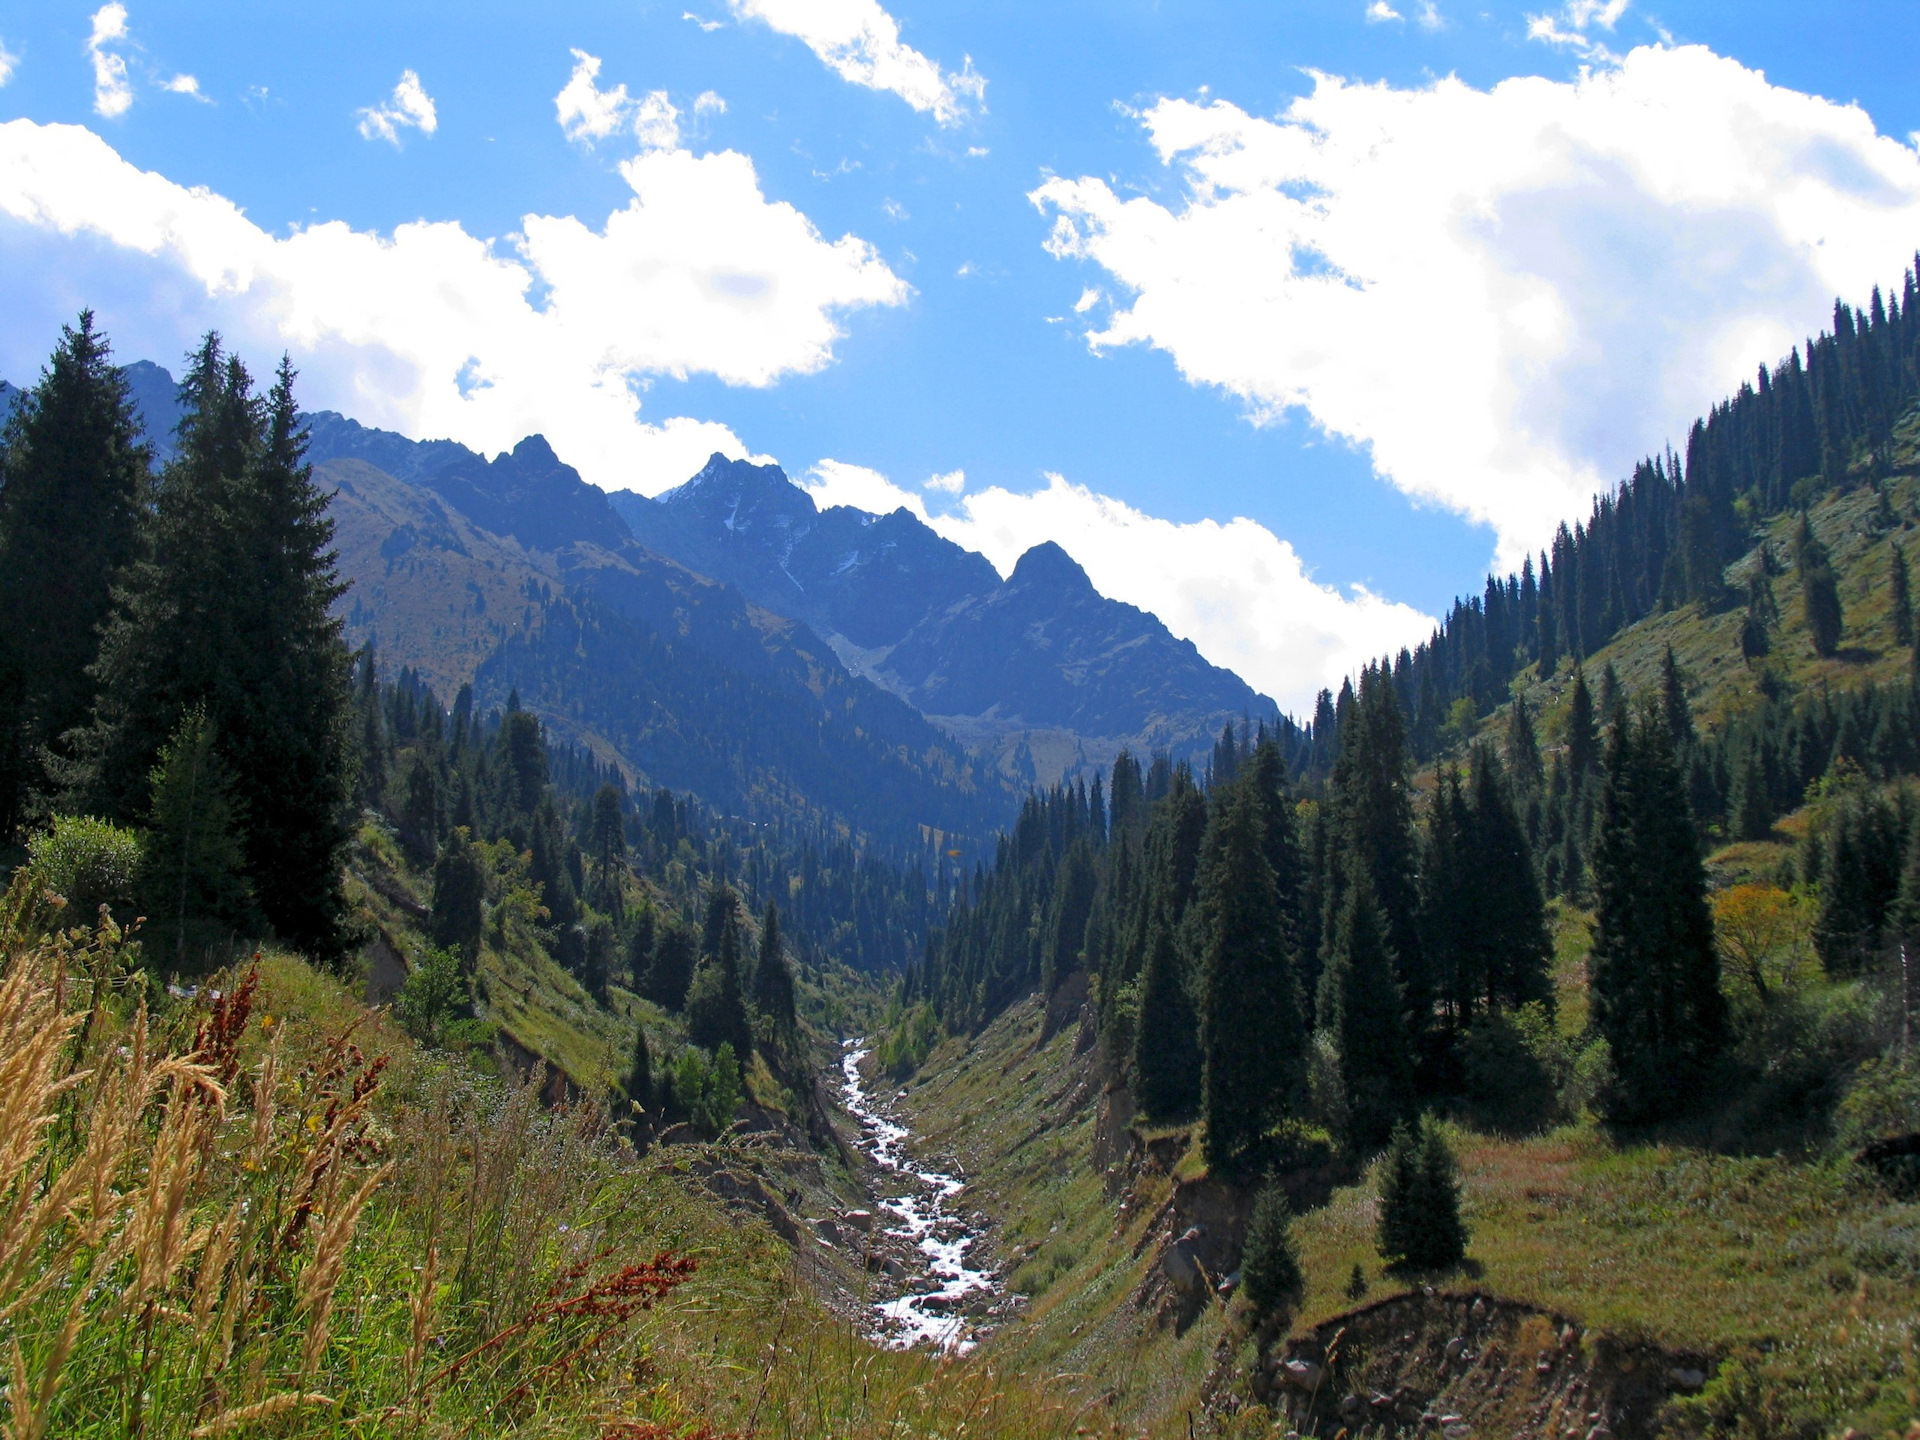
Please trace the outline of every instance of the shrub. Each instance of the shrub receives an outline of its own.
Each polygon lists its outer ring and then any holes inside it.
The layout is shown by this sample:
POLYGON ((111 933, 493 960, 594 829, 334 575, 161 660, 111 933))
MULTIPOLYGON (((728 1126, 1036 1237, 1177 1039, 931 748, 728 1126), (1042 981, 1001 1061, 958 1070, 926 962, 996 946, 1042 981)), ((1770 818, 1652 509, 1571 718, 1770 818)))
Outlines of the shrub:
POLYGON ((75 924, 93 924, 100 905, 127 907, 131 902, 142 857, 142 845, 137 833, 91 817, 55 816, 49 829, 28 839, 29 858, 39 882, 68 901, 68 915, 75 924))
POLYGON ((1271 1316, 1286 1302, 1299 1297, 1305 1284, 1290 1229, 1291 1213, 1286 1194, 1276 1185, 1268 1185, 1259 1195, 1252 1214, 1241 1261, 1241 1290, 1261 1321, 1271 1316))
POLYGON ((449 1022, 455 1020, 466 996, 460 959, 449 950, 428 946, 394 998, 392 1011, 407 1033, 420 1043, 437 1046, 445 1044, 449 1022))
POLYGON ((1384 1258, 1403 1268, 1421 1270, 1446 1268, 1458 1264, 1465 1254, 1469 1234, 1460 1213, 1458 1182, 1454 1157, 1439 1126, 1424 1116, 1412 1126, 1397 1125, 1383 1162, 1377 1247, 1384 1258))
POLYGON ((932 1005, 922 1002, 902 1011, 896 1010, 887 1017, 885 1029, 875 1048, 876 1062, 883 1073, 894 1079, 904 1079, 918 1069, 938 1043, 943 1033, 939 1020, 932 1005))
POLYGON ((1494 1130, 1518 1134, 1542 1129, 1558 1117, 1561 1090, 1572 1064, 1543 1006, 1534 1002, 1518 1013, 1496 1012, 1477 1020, 1463 1039, 1460 1047, 1468 1097, 1484 1122, 1494 1130))
POLYGON ((662 1097, 669 1114, 690 1124, 710 1138, 719 1135, 731 1125, 744 1093, 742 1072, 731 1043, 723 1042, 711 1056, 696 1047, 688 1047, 674 1062, 668 1074, 668 1092, 662 1097))

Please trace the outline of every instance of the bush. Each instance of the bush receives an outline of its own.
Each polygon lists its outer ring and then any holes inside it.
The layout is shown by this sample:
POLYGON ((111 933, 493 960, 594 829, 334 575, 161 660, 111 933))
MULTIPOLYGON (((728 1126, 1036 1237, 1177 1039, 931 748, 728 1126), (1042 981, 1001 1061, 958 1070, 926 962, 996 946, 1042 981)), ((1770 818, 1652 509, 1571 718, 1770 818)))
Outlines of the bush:
POLYGON ((1920 1063, 1902 1059, 1896 1050, 1861 1065, 1835 1110, 1835 1138, 1850 1151, 1891 1136, 1920 1132, 1920 1063))
POLYGON ((667 1075, 667 1092, 662 1098, 669 1115, 690 1124, 710 1138, 720 1135, 731 1125, 744 1093, 741 1068, 731 1044, 723 1042, 711 1057, 696 1047, 688 1047, 674 1062, 667 1075))
POLYGON ((883 1073, 896 1080, 906 1078, 921 1066, 942 1037, 943 1031, 932 1004, 922 1002, 903 1011, 893 1010, 884 1022, 886 1026, 875 1048, 876 1062, 883 1073))
POLYGON ((55 816, 49 829, 28 839, 28 855, 41 884, 62 896, 68 903, 71 922, 86 925, 94 923, 100 905, 129 907, 142 857, 142 845, 137 833, 91 817, 55 816))
POLYGON ((1456 1266, 1464 1257, 1469 1236, 1459 1208, 1459 1188, 1454 1157, 1439 1126, 1424 1116, 1413 1126, 1397 1125, 1383 1163, 1377 1245, 1382 1256, 1397 1266, 1420 1271, 1456 1266))
POLYGON ((1463 1038, 1460 1048, 1468 1097, 1478 1115, 1489 1128, 1514 1135, 1540 1130, 1558 1119, 1561 1092, 1573 1064, 1544 1007, 1534 1002, 1517 1013, 1496 1012, 1478 1020, 1463 1038))
POLYGON ((1616 1077, 1610 1044, 1604 1037, 1596 1037, 1586 1044, 1574 1058, 1567 1078, 1561 1089, 1560 1102, 1564 1114, 1576 1117, 1597 1108, 1606 1094, 1614 1087, 1616 1077))
POLYGON ((1269 1185, 1259 1195, 1252 1214, 1241 1261, 1241 1290, 1259 1319, 1264 1321, 1290 1300, 1299 1298, 1305 1283, 1290 1230, 1291 1211, 1286 1195, 1277 1185, 1269 1185))
POLYGON ((393 1013, 407 1033, 420 1043, 435 1046, 445 1044, 449 1023, 456 1019, 466 997, 460 960, 453 952, 436 947, 427 947, 393 1000, 393 1013))

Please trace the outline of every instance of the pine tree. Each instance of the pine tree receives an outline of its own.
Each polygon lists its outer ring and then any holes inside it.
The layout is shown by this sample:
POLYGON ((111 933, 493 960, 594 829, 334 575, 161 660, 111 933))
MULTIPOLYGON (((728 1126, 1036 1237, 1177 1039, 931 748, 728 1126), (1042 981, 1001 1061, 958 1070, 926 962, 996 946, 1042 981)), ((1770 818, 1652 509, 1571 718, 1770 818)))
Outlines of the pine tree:
POLYGON ((1570 697, 1566 730, 1568 771, 1571 786, 1577 788, 1594 767, 1598 754, 1598 743, 1593 703, 1582 669, 1576 668, 1570 697))
POLYGON ((1465 847, 1473 907, 1468 972, 1478 978, 1479 1000, 1487 1010, 1514 1009, 1532 1002, 1552 1004, 1552 989, 1548 971, 1552 950, 1545 907, 1527 838, 1509 798, 1499 765, 1489 747, 1474 754, 1470 797, 1466 807, 1465 847))
POLYGON ((1914 644, 1914 625, 1909 573, 1902 549, 1897 541, 1890 541, 1890 618, 1896 643, 1910 647, 1914 644))
POLYGON ((84 726, 92 714, 97 680, 90 669, 98 652, 100 628, 111 614, 112 590, 138 556, 143 508, 149 491, 148 456, 123 376, 110 364, 110 346, 93 325, 92 311, 82 311, 77 329, 67 326, 38 383, 17 402, 0 443, 0 714, 9 717, 0 727, 0 839, 12 834, 39 794, 50 791, 68 753, 67 734, 84 726))
POLYGON ((1140 983, 1139 1006, 1132 1065, 1134 1087, 1141 1111, 1162 1122, 1192 1116, 1201 1099, 1203 1062, 1197 1034, 1197 1019, 1184 963, 1172 925, 1158 915, 1149 923, 1146 960, 1140 983))
POLYGON ((1668 645, 1665 651, 1662 673, 1662 714, 1669 731, 1671 743, 1677 752, 1683 752, 1694 742, 1695 734, 1691 711, 1685 688, 1672 647, 1668 645))
POLYGON ((1259 1193, 1249 1222, 1241 1259, 1241 1289, 1259 1322, 1273 1316, 1286 1302, 1298 1299, 1304 1290, 1304 1279, 1290 1228, 1291 1210, 1285 1191, 1271 1183, 1259 1193))
POLYGON ((1747 582, 1746 610, 1741 633, 1742 657, 1749 662, 1763 657, 1771 651, 1770 627, 1777 617, 1777 609, 1764 560, 1747 582))
POLYGON ((622 1087, 629 1102, 638 1109, 644 1110, 653 1106, 654 1092, 651 1054, 644 1024, 636 1021, 634 1041, 622 1087))
POLYGON ((722 1044, 731 1044, 735 1055, 752 1056, 752 1037, 741 978, 741 933, 738 896, 724 883, 716 887, 709 902, 701 956, 686 993, 685 1008, 690 1041, 703 1048, 715 1051, 722 1044))
POLYGON ((675 1013, 682 1012, 686 1006, 696 959, 696 942, 691 932, 676 924, 667 924, 660 928, 643 992, 648 999, 675 1013))
POLYGON ((161 753, 150 782, 151 800, 139 887, 148 921, 148 952, 181 972, 198 959, 202 946, 243 933, 259 922, 245 875, 232 777, 220 755, 211 721, 197 708, 188 712, 161 753))
POLYGON ((458 955, 465 974, 474 974, 482 938, 485 867, 468 831, 456 827, 442 843, 433 871, 433 896, 427 925, 431 942, 458 955))
POLYGON ((1344 903, 1334 930, 1331 953, 1322 974, 1316 1011, 1321 1027, 1330 1033, 1340 1057, 1341 1078, 1347 1093, 1349 1143, 1362 1152, 1383 1143, 1407 1108, 1412 1081, 1401 991, 1395 979, 1394 958, 1386 936, 1386 924, 1365 867, 1355 864, 1346 882, 1344 903))
POLYGON ((1726 1015, 1703 868, 1689 808, 1664 720, 1654 716, 1617 725, 1610 739, 1592 863, 1596 896, 1596 927, 1589 968, 1594 1023, 1611 1047, 1618 1084, 1608 1106, 1613 1118, 1635 1123, 1669 1113, 1685 1102, 1726 1040, 1726 1015))
POLYGON ((1524 697, 1519 695, 1512 704, 1506 739, 1506 768, 1521 796, 1532 796, 1538 793, 1545 783, 1545 775, 1531 716, 1524 697))
POLYGON ((1814 534, 1807 514, 1802 511, 1795 539, 1796 562, 1803 592, 1803 608, 1811 640, 1816 654, 1824 658, 1835 654, 1843 630, 1844 618, 1835 575, 1828 552, 1814 534))
POLYGON ((647 984, 654 957, 656 938, 656 920, 652 905, 644 900, 633 916, 627 943, 627 968, 629 988, 636 994, 647 994, 647 984))
POLYGON ((1382 1168, 1377 1244, 1380 1254, 1395 1265, 1412 1270, 1433 1270, 1454 1267, 1464 1258, 1469 1234, 1460 1213, 1456 1164, 1439 1125, 1424 1117, 1411 1126, 1402 1123, 1395 1128, 1382 1168))
MULTIPOLYGON (((1201 1034, 1206 1157, 1210 1166, 1231 1175, 1255 1157, 1270 1126, 1295 1111, 1305 1086, 1306 1030, 1297 975, 1273 869, 1265 856, 1262 798, 1251 784, 1236 783, 1219 792, 1201 854, 1196 922, 1200 940, 1201 1034)), ((1249 767, 1243 780, 1251 781, 1257 773, 1249 767)))
POLYGON ((621 889, 615 877, 615 865, 625 859, 627 850, 621 792, 611 783, 601 786, 594 796, 589 835, 589 845, 594 865, 594 899, 601 908, 618 917, 621 912, 621 889))
POLYGON ((781 935, 778 909, 769 901, 761 932, 761 942, 754 975, 754 1008, 770 1032, 776 1053, 791 1056, 796 1049, 797 1029, 794 983, 781 935))

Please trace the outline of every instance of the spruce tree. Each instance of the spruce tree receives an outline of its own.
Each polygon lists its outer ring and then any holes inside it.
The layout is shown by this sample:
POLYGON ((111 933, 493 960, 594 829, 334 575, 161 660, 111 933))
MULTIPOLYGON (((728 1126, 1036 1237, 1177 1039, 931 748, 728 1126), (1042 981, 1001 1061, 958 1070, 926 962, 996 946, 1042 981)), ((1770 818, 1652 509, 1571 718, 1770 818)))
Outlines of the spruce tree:
POLYGON ((433 891, 428 927, 431 942, 458 955, 465 974, 473 974, 481 945, 486 876, 484 862, 467 829, 455 828, 441 845, 433 870, 433 891))
POLYGON ((1509 797, 1499 765, 1488 747, 1475 753, 1464 846, 1472 874, 1477 923, 1471 932, 1474 957, 1468 968, 1479 977, 1482 1001, 1487 1009, 1514 1009, 1532 1002, 1551 1004, 1552 990, 1548 969, 1552 949, 1544 903, 1527 837, 1509 797))
POLYGON ((1803 510, 1795 537, 1796 563, 1802 587, 1804 615, 1815 653, 1823 658, 1832 656, 1837 649, 1844 625, 1844 619, 1835 573, 1827 550, 1814 534, 1807 514, 1803 510))
POLYGON ((1469 1234, 1460 1213, 1457 1167, 1440 1126, 1423 1116, 1411 1126, 1402 1123, 1395 1128, 1383 1165, 1376 1248, 1394 1265, 1413 1270, 1434 1270, 1455 1267, 1464 1258, 1469 1234))
POLYGON ((1703 867, 1689 808, 1663 718, 1656 715, 1617 724, 1610 739, 1592 863, 1596 898, 1596 926, 1588 973, 1594 1023, 1611 1047, 1617 1082, 1608 1110, 1613 1118, 1634 1124, 1671 1113, 1684 1104, 1725 1042, 1727 1022, 1703 867))
POLYGON ((1896 643, 1910 647, 1914 644, 1914 624, 1909 572, 1902 548, 1897 541, 1890 541, 1890 619, 1896 643))
POLYGON ((634 1041, 627 1070, 622 1082, 622 1087, 629 1102, 637 1109, 644 1110, 650 1108, 653 1102, 653 1082, 651 1054, 644 1024, 636 1021, 634 1041))
POLYGON ((1132 1078, 1140 1111, 1157 1120, 1170 1121, 1192 1116, 1201 1099, 1203 1061, 1197 1034, 1197 1019, 1184 962, 1173 926, 1158 914, 1149 921, 1145 965, 1140 979, 1139 1013, 1134 1040, 1132 1078))
POLYGON ((709 902, 702 955, 687 989, 685 1003, 689 1038, 696 1046, 715 1051, 721 1044, 730 1044, 736 1056, 752 1056, 752 1039, 741 976, 742 941, 736 893, 724 883, 716 887, 709 902))
POLYGON ((624 860, 627 853, 621 792, 613 784, 603 784, 594 795, 589 834, 589 847, 594 867, 594 900, 604 910, 618 917, 621 911, 621 890, 616 877, 616 865, 624 860))
POLYGON ((668 923, 660 927, 643 991, 645 997, 668 1010, 677 1013, 683 1011, 686 1005, 696 960, 696 942, 693 934, 678 924, 668 923))
POLYGON ((1668 645, 1665 651, 1662 673, 1662 713, 1669 730, 1671 742, 1677 752, 1682 752, 1694 742, 1695 734, 1690 706, 1687 699, 1684 681, 1680 673, 1672 647, 1668 645))
POLYGON ((1593 769, 1599 753, 1593 702, 1581 668, 1576 667, 1570 696, 1566 728, 1567 764, 1570 786, 1576 790, 1593 769))
POLYGON ((68 734, 87 725, 94 705, 97 677, 91 672, 115 587, 139 553, 143 512, 149 489, 148 455, 123 376, 111 365, 109 343, 84 310, 76 327, 66 327, 38 383, 17 401, 0 442, 0 717, 0 839, 7 837, 54 786, 69 752, 68 734))
POLYGON ((1764 562, 1748 580, 1746 608, 1741 634, 1742 657, 1750 662, 1771 653, 1770 627, 1777 617, 1777 608, 1772 592, 1771 583, 1764 562))
POLYGON ((1304 1290, 1304 1279, 1290 1228, 1291 1208, 1285 1191, 1272 1183, 1261 1190, 1251 1214, 1241 1258, 1241 1290, 1260 1322, 1270 1318, 1289 1301, 1298 1299, 1304 1290))
POLYGON ((242 935, 259 922, 245 874, 233 780, 220 754, 213 728, 203 709, 188 710, 161 754, 150 780, 150 809, 138 887, 147 922, 147 952, 177 971, 187 970, 208 944, 242 935))
POLYGON ((1524 696, 1518 696, 1512 704, 1506 739, 1506 768, 1519 794, 1524 797, 1536 795, 1545 784, 1545 775, 1532 718, 1524 696))
POLYGON ((1262 798, 1251 783, 1257 773, 1249 766, 1241 781, 1220 790, 1202 850, 1196 918, 1200 943, 1201 1033, 1206 1158, 1211 1167, 1231 1175, 1256 1159, 1269 1128, 1295 1111, 1304 1093, 1307 1037, 1296 967, 1273 870, 1266 857, 1262 798))
POLYGON ((781 936, 778 909, 769 901, 761 932, 761 940, 754 976, 754 1008, 769 1031, 777 1053, 792 1056, 797 1038, 797 1018, 793 978, 781 936))
POLYGON ((1334 815, 1333 843, 1340 860, 1330 860, 1328 905, 1343 906, 1341 886, 1349 873, 1365 873, 1383 929, 1382 941, 1395 966, 1394 975, 1403 1006, 1402 1032, 1417 1051, 1424 1048, 1432 1014, 1433 986, 1420 945, 1417 846, 1409 781, 1410 762, 1401 710, 1391 677, 1383 670, 1371 667, 1363 673, 1350 718, 1342 724, 1341 751, 1330 782, 1328 803, 1334 815))
POLYGON ((1384 1143, 1410 1101, 1412 1077, 1401 992, 1395 977, 1394 957, 1386 935, 1386 923, 1365 868, 1355 863, 1344 887, 1345 897, 1334 929, 1330 957, 1321 975, 1317 1012, 1320 1026, 1331 1034, 1340 1058, 1341 1079, 1347 1094, 1348 1132, 1344 1138, 1357 1150, 1365 1151, 1384 1143))

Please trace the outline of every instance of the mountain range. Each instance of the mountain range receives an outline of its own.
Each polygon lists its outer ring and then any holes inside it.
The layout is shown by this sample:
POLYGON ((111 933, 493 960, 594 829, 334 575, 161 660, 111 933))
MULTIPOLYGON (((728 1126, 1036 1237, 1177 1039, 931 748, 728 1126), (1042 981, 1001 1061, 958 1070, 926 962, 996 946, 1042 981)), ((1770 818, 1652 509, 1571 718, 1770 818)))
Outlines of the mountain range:
MULTIPOLYGON (((623 763, 636 781, 695 791, 713 805, 751 815, 826 817, 905 844, 937 833, 985 835, 1005 821, 1025 786, 1092 774, 1126 747, 1203 761, 1223 725, 1280 718, 1276 705, 1229 671, 1211 665, 1149 613, 1098 594, 1079 564, 1051 542, 1030 549, 1007 577, 903 508, 887 515, 819 505, 778 467, 714 457, 695 477, 656 499, 591 486, 537 434, 490 459, 452 440, 415 441, 324 410, 307 415, 316 479, 332 493, 349 643, 373 648, 383 668, 408 667, 446 699, 470 683, 480 706, 501 705, 512 692, 567 738, 623 763)), ((123 369, 158 464, 169 458, 180 410, 172 375, 143 360, 123 369)))

